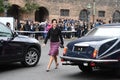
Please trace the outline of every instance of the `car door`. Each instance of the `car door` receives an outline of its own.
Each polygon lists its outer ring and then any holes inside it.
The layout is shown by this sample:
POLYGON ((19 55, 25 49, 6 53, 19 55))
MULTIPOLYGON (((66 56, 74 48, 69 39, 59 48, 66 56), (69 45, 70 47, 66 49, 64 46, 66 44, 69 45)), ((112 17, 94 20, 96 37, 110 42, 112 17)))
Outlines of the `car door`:
POLYGON ((13 33, 9 28, 2 24, 0 24, 0 56, 2 60, 7 60, 5 59, 9 60, 18 59, 22 57, 22 53, 23 49, 21 42, 20 44, 18 39, 16 38, 18 37, 15 37, 13 33))
POLYGON ((4 54, 3 52, 4 56, 5 56, 9 58, 16 59, 21 58, 22 57, 23 49, 23 44, 19 41, 17 41, 13 39, 13 40, 8 41, 10 40, 5 40, 3 43, 3 50, 4 54))
POLYGON ((0 41, 0 57, 2 54, 2 48, 3 46, 1 40, 0 41))

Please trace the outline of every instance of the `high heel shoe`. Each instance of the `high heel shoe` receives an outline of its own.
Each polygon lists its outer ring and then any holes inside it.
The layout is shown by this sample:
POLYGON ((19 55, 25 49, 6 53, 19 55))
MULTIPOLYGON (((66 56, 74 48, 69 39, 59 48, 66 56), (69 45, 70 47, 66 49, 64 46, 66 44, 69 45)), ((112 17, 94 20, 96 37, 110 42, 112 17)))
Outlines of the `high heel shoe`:
POLYGON ((58 69, 59 64, 58 62, 55 68, 56 69, 58 69))
POLYGON ((47 69, 46 72, 49 72, 50 70, 51 69, 47 69))

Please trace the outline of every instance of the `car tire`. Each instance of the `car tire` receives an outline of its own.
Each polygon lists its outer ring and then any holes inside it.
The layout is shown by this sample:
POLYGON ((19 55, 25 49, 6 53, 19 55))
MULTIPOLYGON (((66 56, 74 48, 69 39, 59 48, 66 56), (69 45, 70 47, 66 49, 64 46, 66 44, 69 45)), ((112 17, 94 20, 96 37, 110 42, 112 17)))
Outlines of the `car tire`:
POLYGON ((21 62, 24 66, 28 67, 32 67, 36 65, 37 65, 37 64, 39 61, 41 53, 36 49, 35 48, 32 48, 28 49, 28 50, 25 55, 24 58, 25 59, 21 62))
POLYGON ((78 65, 78 66, 81 71, 87 73, 85 72, 89 73, 87 72, 92 72, 93 71, 92 67, 88 66, 78 65))

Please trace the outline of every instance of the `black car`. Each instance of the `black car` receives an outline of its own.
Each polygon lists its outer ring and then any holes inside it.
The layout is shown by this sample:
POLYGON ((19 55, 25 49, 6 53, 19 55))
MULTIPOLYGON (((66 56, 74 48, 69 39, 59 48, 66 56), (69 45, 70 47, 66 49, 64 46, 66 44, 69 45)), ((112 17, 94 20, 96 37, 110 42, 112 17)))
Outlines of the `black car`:
POLYGON ((120 70, 120 24, 107 24, 96 27, 91 30, 84 36, 74 41, 68 43, 66 47, 65 46, 63 54, 64 55, 60 56, 62 61, 63 61, 62 65, 77 65, 83 73, 84 72, 88 72, 92 71, 97 68, 98 69, 116 69, 120 70))
POLYGON ((0 62, 1 64, 5 63, 16 62, 21 62, 23 65, 31 67, 31 66, 35 66, 39 61, 41 54, 41 47, 39 41, 33 38, 28 37, 28 36, 19 35, 15 32, 13 31, 9 28, 4 25, 5 24, 0 23, 0 62))

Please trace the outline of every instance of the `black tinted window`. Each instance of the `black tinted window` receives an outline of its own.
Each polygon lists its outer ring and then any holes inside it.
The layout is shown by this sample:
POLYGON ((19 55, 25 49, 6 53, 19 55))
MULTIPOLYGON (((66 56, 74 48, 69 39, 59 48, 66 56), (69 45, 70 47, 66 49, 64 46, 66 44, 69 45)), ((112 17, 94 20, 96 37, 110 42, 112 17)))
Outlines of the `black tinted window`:
POLYGON ((117 39, 112 41, 111 41, 104 44, 100 47, 99 51, 99 55, 106 51, 108 49, 114 44, 117 39))

